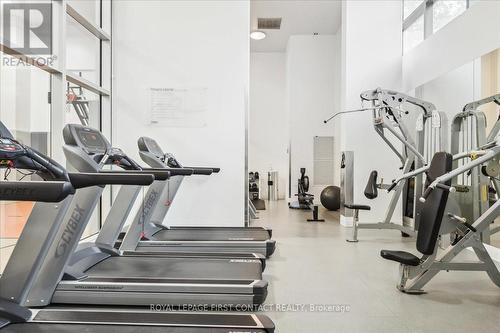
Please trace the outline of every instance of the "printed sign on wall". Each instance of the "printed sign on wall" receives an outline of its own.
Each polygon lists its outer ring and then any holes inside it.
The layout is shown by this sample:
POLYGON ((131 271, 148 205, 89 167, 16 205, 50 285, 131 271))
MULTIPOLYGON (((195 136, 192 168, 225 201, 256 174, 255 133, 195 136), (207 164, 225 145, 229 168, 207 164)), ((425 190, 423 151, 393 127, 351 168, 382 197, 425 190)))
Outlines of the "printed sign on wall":
POLYGON ((154 125, 159 125, 169 127, 206 127, 207 97, 207 88, 150 88, 151 98, 151 103, 149 120, 149 124, 154 125))

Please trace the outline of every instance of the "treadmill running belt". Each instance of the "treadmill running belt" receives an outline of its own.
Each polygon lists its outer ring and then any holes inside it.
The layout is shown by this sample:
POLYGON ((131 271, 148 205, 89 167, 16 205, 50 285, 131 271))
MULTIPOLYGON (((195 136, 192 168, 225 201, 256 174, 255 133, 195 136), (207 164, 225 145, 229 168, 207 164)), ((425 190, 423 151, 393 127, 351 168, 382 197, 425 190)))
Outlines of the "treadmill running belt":
POLYGON ((160 241, 265 241, 269 239, 269 232, 266 230, 248 230, 244 228, 232 230, 220 230, 216 228, 210 229, 197 229, 193 230, 185 229, 167 229, 156 232, 153 236, 151 240, 160 241))
POLYGON ((187 325, 196 326, 203 326, 222 327, 220 326, 235 327, 241 326, 248 327, 259 327, 251 314, 243 315, 219 314, 189 313, 155 312, 146 311, 141 312, 100 311, 70 311, 58 310, 42 311, 36 314, 34 321, 39 322, 55 322, 78 323, 92 323, 96 324, 103 323, 133 323, 137 325, 146 325, 149 323, 156 323, 160 325, 178 325, 183 326, 187 325))
POLYGON ((205 279, 228 280, 260 280, 262 276, 261 263, 259 260, 255 260, 254 264, 248 262, 248 260, 233 260, 229 259, 217 260, 210 260, 186 258, 170 258, 152 257, 146 258, 142 256, 117 256, 115 257, 110 257, 94 266, 84 273, 90 277, 125 278, 158 278, 181 279, 205 279))
POLYGON ((151 256, 167 257, 180 258, 206 258, 225 259, 229 258, 248 259, 259 259, 254 254, 250 253, 232 253, 230 252, 222 254, 220 253, 202 253, 201 255, 197 253, 185 253, 181 252, 177 253, 165 252, 150 252, 142 251, 138 252, 130 251, 125 251, 123 255, 131 255, 144 256, 142 255, 151 256))
POLYGON ((216 280, 184 279, 173 279, 137 278, 131 278, 127 277, 121 278, 112 278, 104 277, 94 278, 90 277, 82 280, 82 282, 91 282, 114 283, 170 283, 174 284, 174 283, 207 284, 217 284, 238 285, 247 284, 249 285, 256 280, 216 280))

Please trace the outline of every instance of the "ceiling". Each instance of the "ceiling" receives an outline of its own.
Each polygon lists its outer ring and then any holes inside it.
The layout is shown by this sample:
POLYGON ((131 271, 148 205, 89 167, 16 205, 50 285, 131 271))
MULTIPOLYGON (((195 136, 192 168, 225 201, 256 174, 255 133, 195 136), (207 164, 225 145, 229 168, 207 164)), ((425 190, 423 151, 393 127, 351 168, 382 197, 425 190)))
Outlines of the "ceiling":
POLYGON ((257 41, 251 39, 251 52, 285 52, 288 39, 291 35, 311 35, 315 33, 322 34, 334 34, 339 30, 341 23, 341 0, 303 0, 299 1, 289 0, 251 0, 251 30, 257 30, 257 18, 282 18, 281 26, 281 30, 262 30, 268 35, 265 39, 257 41))

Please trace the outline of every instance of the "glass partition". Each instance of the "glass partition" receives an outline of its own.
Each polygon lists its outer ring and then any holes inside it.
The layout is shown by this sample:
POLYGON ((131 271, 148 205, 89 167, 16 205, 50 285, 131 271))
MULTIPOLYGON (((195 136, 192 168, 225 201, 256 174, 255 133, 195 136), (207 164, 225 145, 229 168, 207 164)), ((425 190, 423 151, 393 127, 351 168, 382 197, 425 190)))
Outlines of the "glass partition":
MULTIPOLYGON (((111 0, 53 0, 21 1, 15 2, 20 3, 31 13, 30 5, 36 6, 37 15, 30 15, 21 20, 22 10, 11 16, 16 20, 10 29, 4 29, 6 25, 0 23, 0 120, 11 130, 14 137, 23 142, 50 156, 63 165, 67 164, 61 148, 63 144, 62 129, 68 123, 84 123, 101 130, 109 137, 111 130, 111 37, 110 33, 111 19, 111 0), (35 18, 38 24, 44 23, 44 33, 27 41, 20 32, 25 23, 35 18)), ((28 218, 34 203, 30 202, 6 202, 0 202, 0 275, 3 270, 22 229, 28 218)), ((99 230, 112 201, 111 189, 107 188, 85 232, 84 237, 92 236, 99 230)), ((0 181, 11 181, 33 176, 22 170, 18 172, 13 169, 0 168, 0 181)), ((0 0, 0 17, 4 17, 12 1, 0 0)))
MULTIPOLYGON (((16 139, 46 154, 50 154, 50 127, 51 109, 48 98, 51 89, 50 74, 35 67, 27 66, 21 66, 15 58, 0 53, 1 60, 0 71, 0 120, 11 132, 16 139)), ((30 214, 34 204, 33 202, 24 202, 0 201, 0 271, 1 273, 30 214)), ((9 181, 34 178, 27 171, 4 168, 0 168, 0 181, 9 181)))
POLYGON ((83 78, 96 84, 100 84, 100 40, 71 17, 67 15, 67 20, 66 63, 66 67, 68 72, 83 78))

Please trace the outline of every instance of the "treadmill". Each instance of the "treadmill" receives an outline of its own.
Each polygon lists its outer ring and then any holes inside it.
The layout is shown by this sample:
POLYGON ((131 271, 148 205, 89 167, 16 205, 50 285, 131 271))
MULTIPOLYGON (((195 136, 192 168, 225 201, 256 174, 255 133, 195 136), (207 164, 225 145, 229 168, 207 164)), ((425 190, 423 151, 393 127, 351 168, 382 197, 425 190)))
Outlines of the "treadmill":
POLYGON ((179 333, 187 333, 274 332, 274 324, 267 316, 250 314, 220 314, 175 312, 154 312, 142 310, 101 308, 46 308, 30 309, 29 306, 46 306, 51 300, 36 291, 41 283, 45 289, 52 289, 60 278, 72 251, 71 242, 78 234, 69 235, 60 217, 67 212, 76 190, 108 184, 137 185, 147 185, 152 183, 154 178, 152 174, 141 174, 126 172, 107 172, 96 174, 70 174, 60 165, 48 157, 16 141, 4 125, 0 122, 0 168, 30 170, 45 181, 0 181, 0 200, 23 201, 37 201, 0 279, 0 331, 4 333, 47 333, 68 333, 78 331, 90 333, 158 333, 162 332, 179 333), (47 270, 52 274, 46 275, 47 270))
MULTIPOLYGON (((267 295, 267 282, 262 280, 261 260, 216 259, 151 256, 124 256, 111 246, 105 247, 93 242, 80 244, 71 258, 65 270, 64 276, 57 286, 52 297, 52 303, 79 304, 148 306, 152 304, 166 304, 178 306, 207 304, 221 306, 252 305, 262 304, 267 295)), ((106 165, 118 166, 130 172, 143 173, 154 173, 158 180, 165 173, 170 175, 170 171, 154 169, 143 169, 120 149, 111 147, 109 141, 97 130, 85 126, 67 124, 63 130, 65 144, 63 148, 68 164, 80 172, 93 173, 100 173, 106 165)), ((98 203, 104 188, 94 187, 77 191, 63 222, 73 232, 82 233, 98 203)), ((151 213, 151 206, 146 202, 141 209, 144 217, 151 213)))
MULTIPOLYGON (((133 223, 126 234, 121 245, 121 250, 129 252, 131 251, 152 253, 153 252, 187 252, 198 253, 209 252, 222 253, 233 252, 258 253, 268 257, 272 255, 275 249, 275 241, 271 239, 272 234, 271 230, 259 227, 167 227, 162 224, 178 189, 182 183, 183 177, 179 177, 175 180, 171 179, 167 182, 156 182, 151 186, 155 189, 147 192, 143 203, 157 202, 166 202, 170 204, 155 204, 152 212, 144 222, 140 225, 133 223)), ((139 152, 142 160, 152 168, 163 169, 182 169, 182 165, 178 162, 172 154, 165 154, 156 141, 147 137, 142 137, 138 139, 139 152)), ((218 172, 219 168, 213 168, 214 172, 218 172)))
MULTIPOLYGON (((210 168, 163 168, 159 171, 165 170, 169 171, 171 177, 167 180, 157 180, 149 187, 145 196, 148 198, 143 206, 145 209, 140 209, 136 212, 129 228, 129 238, 134 234, 132 245, 127 249, 126 245, 121 248, 121 255, 128 256, 153 256, 185 258, 224 259, 247 260, 257 260, 261 261, 262 270, 264 270, 266 257, 261 254, 246 252, 192 252, 170 251, 163 249, 160 251, 147 251, 143 249, 136 251, 135 246, 141 238, 145 239, 145 224, 150 220, 150 216, 157 210, 157 206, 171 205, 171 198, 169 198, 169 191, 163 191, 165 187, 182 181, 183 177, 194 175, 210 175, 218 170, 210 168), (169 184, 165 184, 168 180, 169 184)), ((120 249, 125 234, 121 232, 139 195, 143 189, 141 186, 122 186, 118 192, 111 208, 95 242, 100 248, 113 248, 120 249)))

